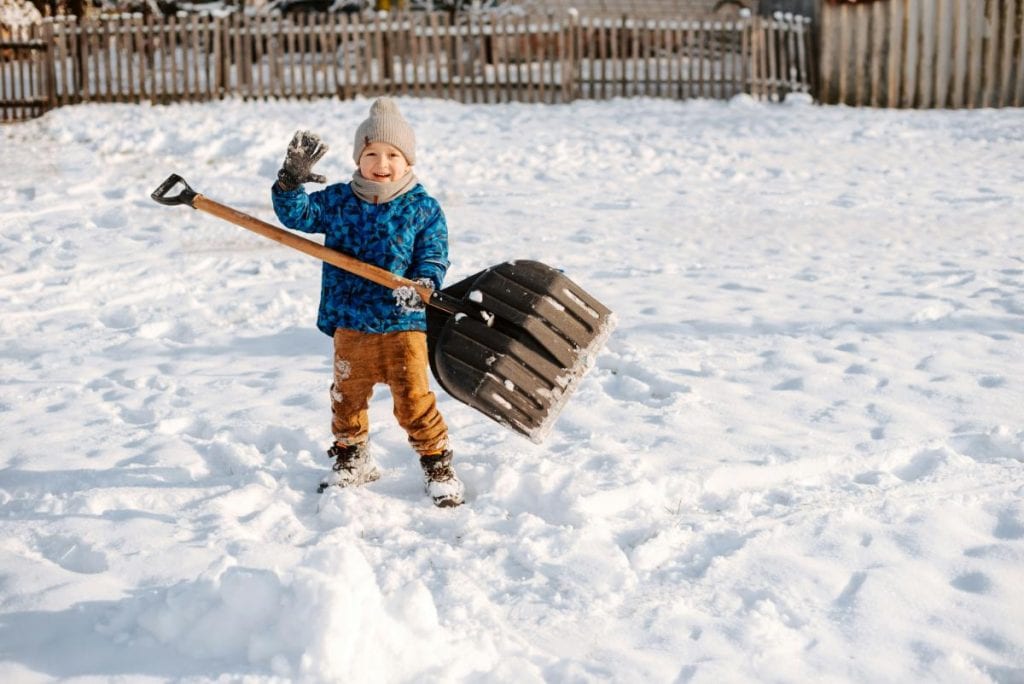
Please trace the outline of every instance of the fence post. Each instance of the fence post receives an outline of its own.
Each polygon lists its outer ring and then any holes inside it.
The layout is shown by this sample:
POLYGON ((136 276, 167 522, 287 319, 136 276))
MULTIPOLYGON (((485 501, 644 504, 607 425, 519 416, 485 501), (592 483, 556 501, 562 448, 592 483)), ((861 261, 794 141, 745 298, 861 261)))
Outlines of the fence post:
POLYGON ((573 43, 574 27, 576 15, 576 11, 566 11, 563 16, 563 20, 559 25, 558 49, 559 53, 559 90, 561 102, 570 102, 572 98, 571 94, 572 88, 573 66, 573 43))
POLYGON ((42 62, 42 79, 45 96, 43 107, 43 113, 57 107, 56 92, 56 77, 53 21, 47 21, 40 26, 40 37, 45 47, 42 62))

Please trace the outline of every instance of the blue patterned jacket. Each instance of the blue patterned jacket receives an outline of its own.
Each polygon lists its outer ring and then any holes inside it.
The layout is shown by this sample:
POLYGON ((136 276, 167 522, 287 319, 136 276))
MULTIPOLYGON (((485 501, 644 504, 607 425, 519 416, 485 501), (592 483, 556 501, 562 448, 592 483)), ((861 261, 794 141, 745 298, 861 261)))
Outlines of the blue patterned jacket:
MULTIPOLYGON (((308 194, 301 187, 290 192, 272 188, 272 200, 276 215, 285 227, 303 232, 324 234, 326 246, 410 279, 429 278, 436 288, 440 287, 449 264, 446 220, 438 202, 420 185, 389 203, 373 204, 357 198, 347 183, 338 183, 308 194)), ((391 290, 325 263, 323 269, 317 328, 331 337, 338 328, 374 333, 417 330, 426 331, 426 317, 424 312, 403 311, 396 303, 391 290)))

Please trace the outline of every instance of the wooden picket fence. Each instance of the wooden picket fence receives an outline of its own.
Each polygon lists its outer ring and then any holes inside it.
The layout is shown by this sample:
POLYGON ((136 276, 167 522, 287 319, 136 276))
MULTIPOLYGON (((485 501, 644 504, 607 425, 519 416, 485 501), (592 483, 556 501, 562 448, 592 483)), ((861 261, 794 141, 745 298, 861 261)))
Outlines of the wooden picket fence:
POLYGON ((889 0, 864 4, 823 5, 821 20, 821 83, 816 95, 823 102, 887 107, 958 108, 1024 106, 1024 0, 889 0))
POLYGON ((50 55, 51 45, 40 37, 35 30, 22 31, 6 40, 0 42, 0 123, 33 118, 41 115, 54 105, 53 96, 53 85, 50 79, 52 73, 50 55))
POLYGON ((809 20, 797 17, 781 20, 750 18, 737 22, 719 22, 703 19, 585 18, 572 13, 534 17, 476 14, 413 13, 366 18, 344 14, 303 14, 286 17, 236 14, 224 18, 196 15, 166 17, 120 16, 99 20, 49 19, 17 36, 17 41, 0 42, 0 120, 14 120, 37 114, 45 108, 84 102, 196 102, 232 97, 251 99, 377 96, 384 94, 445 98, 466 102, 550 102, 636 96, 679 98, 727 98, 741 92, 765 99, 780 99, 790 92, 811 92, 813 56, 809 20))

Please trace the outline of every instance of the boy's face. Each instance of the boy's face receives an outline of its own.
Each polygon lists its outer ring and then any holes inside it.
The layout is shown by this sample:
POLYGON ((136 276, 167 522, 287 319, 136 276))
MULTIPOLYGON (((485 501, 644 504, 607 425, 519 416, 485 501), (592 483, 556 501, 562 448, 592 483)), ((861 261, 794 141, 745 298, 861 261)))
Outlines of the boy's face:
POLYGON ((390 144, 382 142, 371 142, 362 151, 359 161, 359 170, 363 177, 378 182, 393 182, 403 177, 411 168, 402 152, 396 147, 390 144))

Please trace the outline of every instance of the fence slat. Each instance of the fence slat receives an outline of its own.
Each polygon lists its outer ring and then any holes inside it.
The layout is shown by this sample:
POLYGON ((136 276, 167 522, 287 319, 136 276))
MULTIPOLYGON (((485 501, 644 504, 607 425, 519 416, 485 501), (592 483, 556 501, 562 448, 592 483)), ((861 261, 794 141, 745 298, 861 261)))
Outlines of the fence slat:
POLYGON ((982 107, 991 107, 996 94, 997 61, 998 49, 998 32, 996 28, 999 14, 999 6, 1006 0, 981 0, 984 19, 983 25, 984 67, 982 75, 983 87, 982 107))
POLYGON ((94 33, 92 23, 86 21, 82 22, 83 32, 80 39, 82 71, 81 76, 81 82, 82 102, 88 102, 95 99, 96 80, 93 76, 95 72, 96 52, 93 46, 94 33))
POLYGON ((655 96, 664 98, 668 88, 667 73, 669 62, 665 59, 670 49, 668 42, 668 27, 666 22, 662 17, 654 20, 654 38, 653 42, 654 48, 653 60, 655 79, 655 96))
POLYGON ((1009 105, 1012 101, 1011 72, 1013 60, 1014 26, 1017 10, 1017 0, 1004 0, 1003 14, 1000 22, 996 24, 996 28, 1001 24, 1003 28, 1001 41, 1002 53, 999 70, 1000 74, 998 90, 998 99, 994 104, 1001 107, 1009 105))
POLYGON ((202 83, 200 76, 200 65, 203 53, 199 30, 199 23, 202 17, 193 14, 189 16, 188 29, 185 37, 188 47, 186 51, 189 55, 191 82, 189 101, 199 101, 203 100, 202 83))
POLYGON ((904 48, 903 79, 904 83, 903 96, 900 103, 903 108, 913 107, 916 101, 918 90, 918 80, 917 76, 919 59, 920 4, 915 0, 911 0, 907 3, 905 28, 906 36, 904 48))
POLYGON ((205 78, 201 78, 203 66, 205 62, 204 56, 205 52, 200 26, 203 17, 199 15, 190 15, 190 33, 189 37, 192 67, 193 84, 191 100, 196 101, 205 101, 205 78))
POLYGON ((545 16, 546 27, 542 57, 540 64, 543 76, 542 81, 545 85, 546 96, 544 102, 551 104, 560 102, 558 83, 562 53, 562 45, 563 29, 562 22, 557 19, 552 11, 545 16))
POLYGON ((933 106, 940 108, 948 106, 950 67, 952 59, 952 36, 950 16, 950 6, 948 0, 935 0, 935 31, 936 35, 935 50, 935 64, 933 90, 934 95, 933 106))
MULTIPOLYGON (((312 60, 312 52, 310 48, 312 37, 310 13, 302 12, 293 14, 292 21, 292 34, 294 38, 294 53, 290 56, 290 60, 295 78, 295 98, 299 100, 310 99, 315 79, 314 73, 315 65, 312 60)), ((269 24, 265 22, 260 27, 256 37, 260 52, 256 64, 256 70, 262 73, 268 73, 269 66, 265 68, 264 63, 269 63, 271 32, 269 24)))
POLYGON ((650 96, 650 26, 645 19, 636 19, 637 29, 637 49, 639 53, 639 57, 637 60, 637 69, 643 76, 636 79, 637 88, 640 95, 650 96))
POLYGON ((902 60, 902 43, 903 37, 902 24, 903 20, 902 3, 898 2, 890 2, 888 45, 889 43, 888 66, 888 88, 886 102, 886 107, 899 107, 901 91, 900 64, 902 60))
POLYGON ((272 73, 273 67, 269 65, 266 73, 261 67, 264 57, 264 50, 260 38, 265 22, 270 22, 274 19, 261 15, 243 14, 238 30, 240 34, 239 52, 236 59, 239 77, 240 96, 246 100, 259 100, 266 94, 271 93, 274 77, 272 73))
POLYGON ((124 32, 124 16, 120 15, 114 18, 108 49, 110 57, 110 102, 124 102, 124 86, 122 72, 122 60, 121 37, 124 32))
POLYGON ((19 121, 22 117, 17 115, 16 97, 13 91, 11 75, 13 68, 17 66, 16 52, 11 48, 10 59, 0 50, 0 122, 19 121))
MULTIPOLYGON (((16 71, 20 66, 17 49, 11 48, 9 58, 0 51, 0 116, 4 122, 22 120, 17 102, 18 94, 15 89, 16 71)), ((18 38, 13 32, 11 36, 12 41, 18 38)))
POLYGON ((139 103, 139 92, 136 86, 135 51, 134 39, 137 34, 135 15, 129 15, 124 18, 122 25, 122 54, 118 61, 124 60, 124 83, 122 87, 123 102, 139 103))
POLYGON ((303 78, 303 92, 306 99, 311 100, 317 95, 316 80, 316 57, 317 51, 313 49, 315 41, 313 19, 313 13, 302 13, 301 38, 302 49, 299 56, 303 78))
POLYGON ((392 58, 394 65, 394 82, 395 84, 393 92, 398 95, 408 95, 408 86, 406 66, 406 58, 407 54, 406 45, 406 41, 407 35, 404 22, 400 21, 392 21, 392 26, 390 31, 392 38, 392 58))
POLYGON ((949 17, 952 55, 950 62, 951 73, 949 106, 957 108, 965 106, 965 101, 967 65, 967 21, 966 6, 963 0, 950 0, 949 17))
POLYGON ((935 52, 937 27, 935 16, 935 0, 931 2, 922 3, 920 7, 920 57, 917 76, 919 87, 917 106, 927 108, 934 108, 934 67, 937 62, 937 57, 935 52))
POLYGON ((86 81, 89 77, 88 69, 89 65, 85 43, 85 37, 82 33, 82 25, 76 16, 72 23, 74 30, 72 37, 72 57, 74 61, 71 70, 72 79, 74 79, 74 102, 81 102, 87 88, 86 81))
MULTIPOLYGON (((19 119, 23 116, 22 110, 26 108, 27 102, 24 84, 25 58, 12 60, 12 70, 9 85, 11 92, 11 114, 19 119), (20 100, 24 105, 17 104, 20 100)), ((19 42, 24 42, 26 38, 24 31, 18 29, 12 32, 12 37, 19 42)), ((23 50, 20 46, 12 49, 12 54, 18 56, 23 54, 23 50)), ((4 99, 6 99, 6 90, 4 99)))
POLYGON ((128 62, 130 43, 130 28, 128 21, 130 17, 126 14, 118 17, 114 41, 114 50, 115 56, 114 60, 115 95, 116 102, 131 102, 132 98, 129 75, 129 66, 128 62))
MULTIPOLYGON (((63 22, 58 18, 47 19, 51 28, 51 36, 54 58, 54 84, 53 97, 55 106, 67 104, 64 98, 68 91, 67 78, 67 65, 65 33, 63 29, 63 22)), ((0 73, 0 92, 2 92, 2 73, 0 73)))
POLYGON ((1016 71, 1016 86, 1013 105, 1019 107, 1024 105, 1024 0, 1022 0, 1021 5, 1018 11, 1019 17, 1019 26, 1017 32, 1019 39, 1017 45, 1018 50, 1016 71))
POLYGON ((972 108, 980 107, 984 97, 983 71, 984 59, 984 0, 969 3, 968 40, 968 68, 967 107, 972 108))
POLYGON ((332 94, 345 99, 351 99, 349 80, 350 67, 349 58, 350 43, 348 35, 350 16, 346 12, 332 20, 331 40, 332 48, 332 70, 334 81, 334 89, 332 94))
POLYGON ((479 32, 475 14, 471 13, 466 16, 464 21, 460 17, 449 14, 442 17, 441 24, 442 28, 438 35, 437 59, 439 67, 445 75, 442 80, 442 87, 446 93, 459 93, 457 96, 462 103, 476 103, 478 99, 477 83, 475 67, 476 61, 475 57, 478 51, 479 32), (456 55, 451 47, 456 34, 464 35, 461 49, 456 55), (451 76, 453 71, 457 72, 461 69, 463 76, 460 82, 461 90, 454 88, 451 76))
POLYGON ((97 99, 105 103, 112 102, 112 76, 111 53, 111 43, 114 31, 102 31, 96 30, 93 34, 95 41, 95 53, 98 59, 97 70, 97 76, 101 81, 97 89, 97 99))
POLYGON ((508 70, 508 45, 509 41, 508 16, 498 15, 493 17, 494 27, 494 41, 492 45, 493 62, 490 66, 494 75, 495 83, 494 89, 496 102, 508 102, 512 100, 512 93, 509 85, 508 70))
POLYGON ((183 101, 190 101, 189 76, 190 51, 187 47, 188 15, 177 15, 172 40, 172 56, 174 60, 176 83, 180 76, 180 90, 176 87, 175 94, 183 101))

